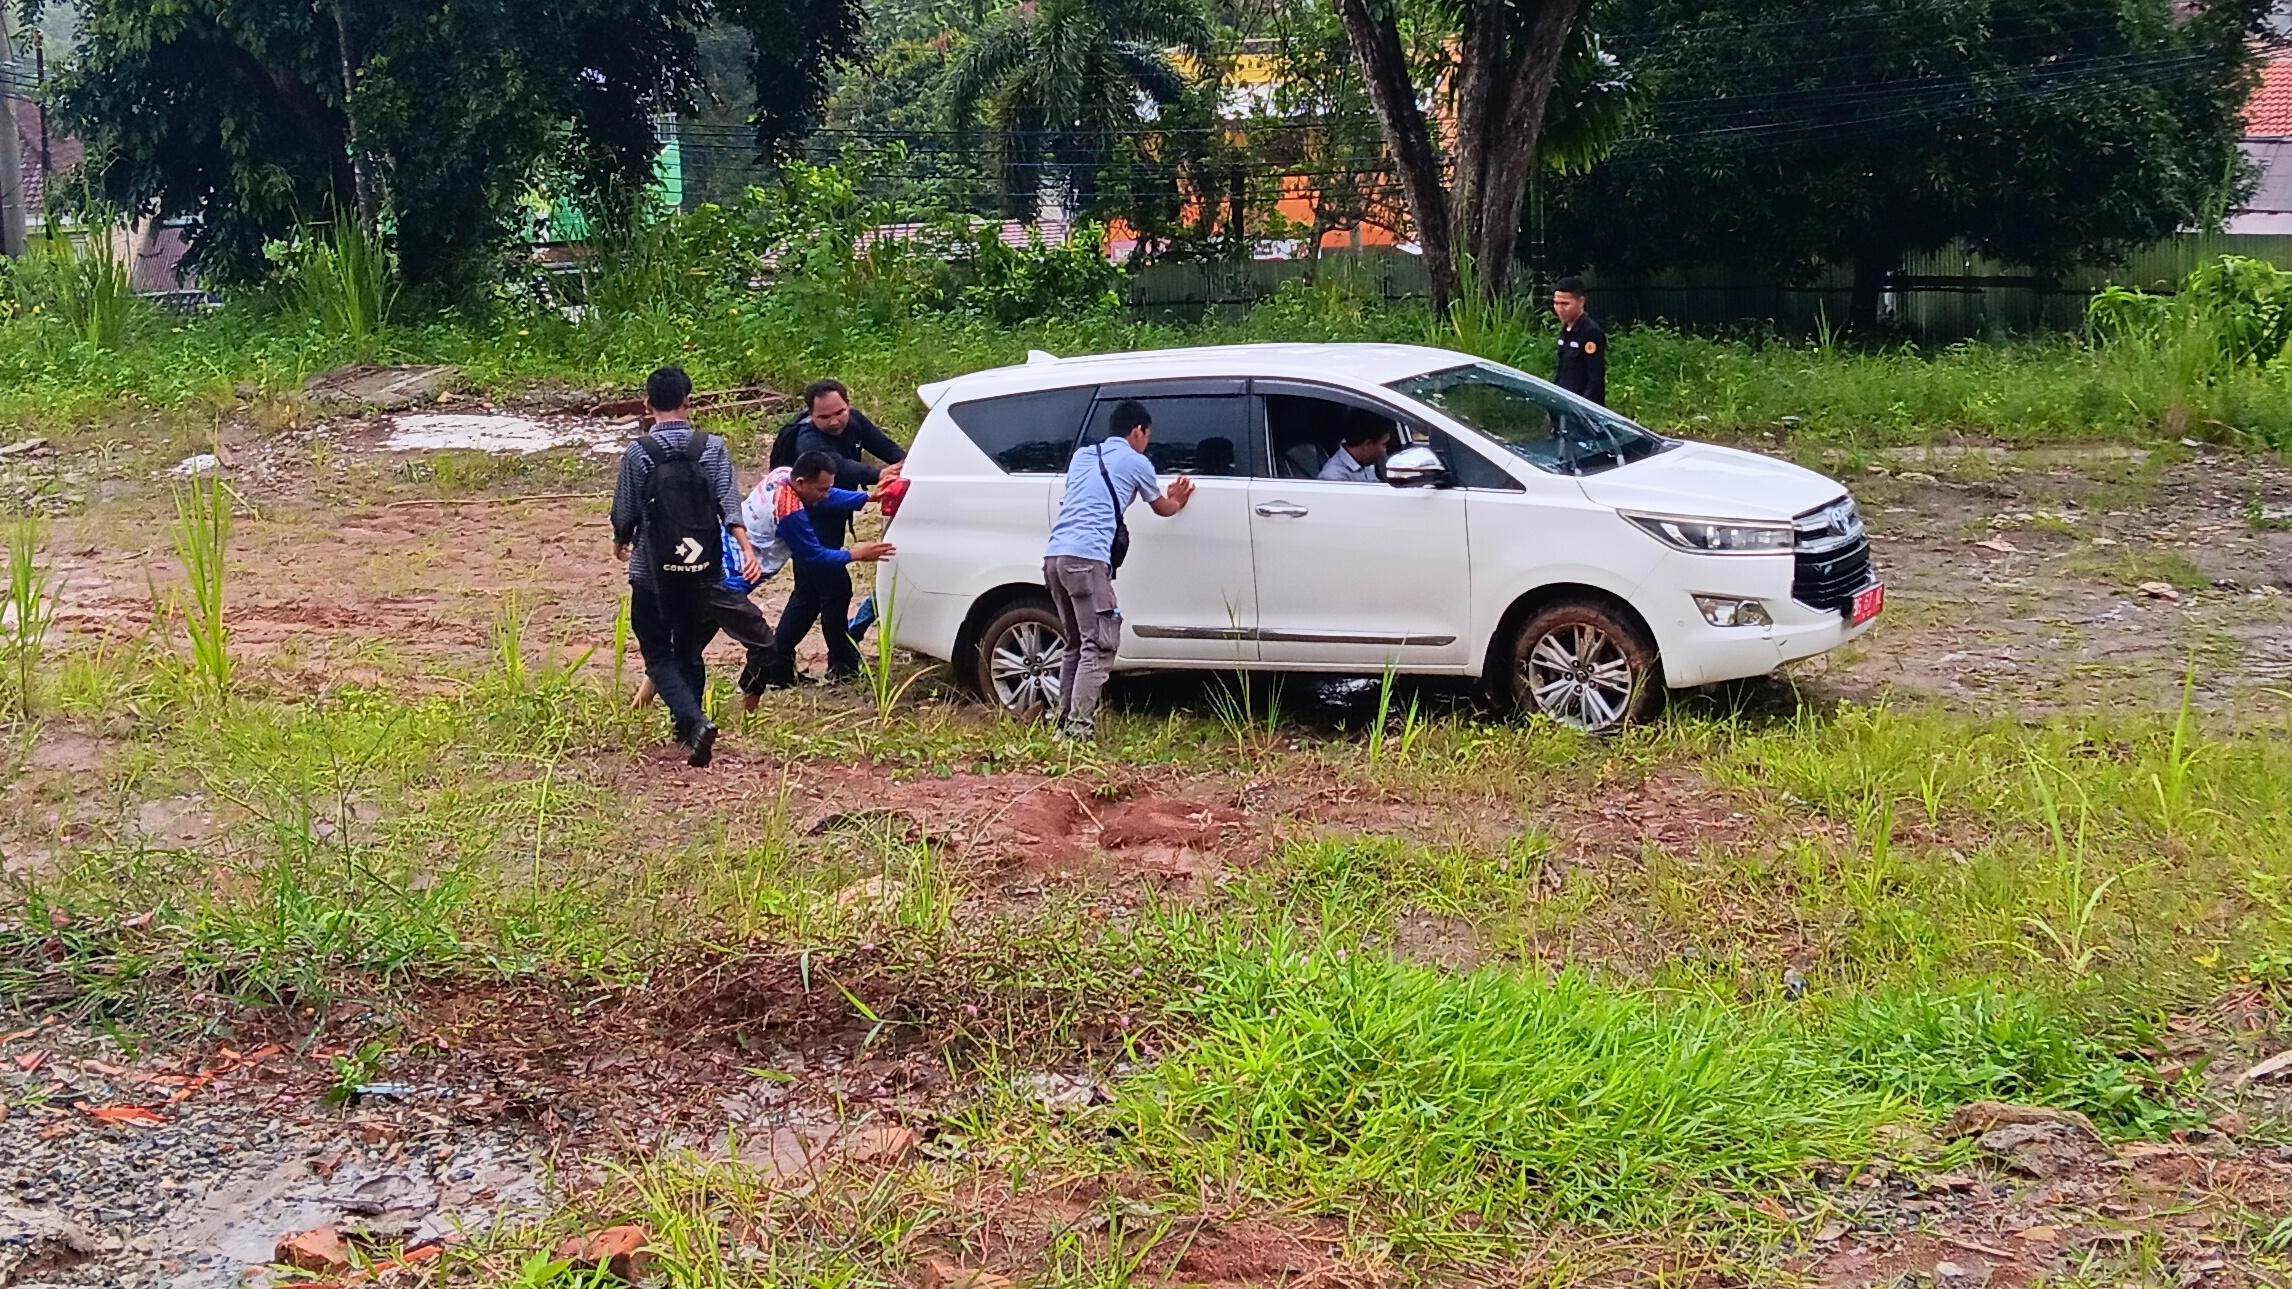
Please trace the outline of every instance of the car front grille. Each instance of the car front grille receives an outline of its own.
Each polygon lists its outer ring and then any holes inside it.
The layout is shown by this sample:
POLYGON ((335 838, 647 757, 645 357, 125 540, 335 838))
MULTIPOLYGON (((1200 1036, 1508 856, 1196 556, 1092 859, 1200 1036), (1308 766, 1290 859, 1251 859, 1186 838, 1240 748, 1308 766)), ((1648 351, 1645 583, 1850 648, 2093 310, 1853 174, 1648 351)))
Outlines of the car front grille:
POLYGON ((1875 581, 1869 537, 1852 498, 1845 498, 1794 517, 1796 566, 1792 598, 1818 610, 1849 612, 1856 594, 1875 581))

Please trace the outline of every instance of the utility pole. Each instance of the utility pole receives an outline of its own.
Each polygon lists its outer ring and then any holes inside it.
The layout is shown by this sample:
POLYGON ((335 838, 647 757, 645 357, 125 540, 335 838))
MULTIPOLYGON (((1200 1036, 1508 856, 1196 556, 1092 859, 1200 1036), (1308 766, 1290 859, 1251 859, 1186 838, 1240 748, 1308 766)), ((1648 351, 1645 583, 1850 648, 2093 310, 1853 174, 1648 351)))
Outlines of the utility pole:
POLYGON ((25 99, 15 55, 11 16, 5 3, 0 3, 0 110, 0 155, 0 255, 19 257, 26 253, 26 223, 21 150, 15 106, 25 99))

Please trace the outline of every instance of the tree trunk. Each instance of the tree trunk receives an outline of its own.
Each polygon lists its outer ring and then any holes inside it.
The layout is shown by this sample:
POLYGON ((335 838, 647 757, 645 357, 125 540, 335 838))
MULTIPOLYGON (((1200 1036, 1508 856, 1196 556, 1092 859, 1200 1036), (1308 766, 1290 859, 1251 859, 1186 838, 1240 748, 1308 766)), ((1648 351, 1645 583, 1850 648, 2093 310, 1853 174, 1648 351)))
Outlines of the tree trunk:
POLYGON ((1450 208, 1429 126, 1408 75, 1407 57, 1393 16, 1379 13, 1377 0, 1336 0, 1355 61, 1359 64, 1403 191, 1425 261, 1432 307, 1442 313, 1457 296, 1458 280, 1450 222, 1450 208))
POLYGON ((379 197, 353 99, 356 87, 354 67, 356 61, 340 0, 332 8, 337 37, 338 63, 357 214, 360 224, 370 232, 379 231, 379 197))
POLYGON ((1426 256, 1434 308, 1442 311, 1460 292, 1468 266, 1473 290, 1490 297, 1508 292, 1515 278, 1517 248, 1526 190, 1559 65, 1587 0, 1474 0, 1466 8, 1457 48, 1453 164, 1446 189, 1430 128, 1418 104, 1394 14, 1379 11, 1378 0, 1336 0, 1354 56, 1361 66, 1426 256), (1516 5, 1533 6, 1522 30, 1516 5))
POLYGON ((1228 197, 1227 236, 1230 254, 1236 259, 1250 259, 1253 253, 1248 243, 1245 223, 1248 173, 1246 163, 1237 163, 1230 172, 1228 179, 1228 197))
POLYGON ((1875 331, 1879 320, 1879 310, 1885 279, 1895 266, 1895 257, 1885 252, 1863 251, 1856 256, 1848 319, 1850 331, 1865 334, 1875 331))
POLYGON ((1481 289, 1491 297, 1508 293, 1516 275, 1518 242, 1531 168, 1536 160, 1549 101, 1571 32, 1582 13, 1585 0, 1542 0, 1505 72, 1504 92, 1490 94, 1477 120, 1459 117, 1459 136, 1472 129, 1483 139, 1478 156, 1482 170, 1477 198, 1469 207, 1470 231, 1462 240, 1476 265, 1481 289))

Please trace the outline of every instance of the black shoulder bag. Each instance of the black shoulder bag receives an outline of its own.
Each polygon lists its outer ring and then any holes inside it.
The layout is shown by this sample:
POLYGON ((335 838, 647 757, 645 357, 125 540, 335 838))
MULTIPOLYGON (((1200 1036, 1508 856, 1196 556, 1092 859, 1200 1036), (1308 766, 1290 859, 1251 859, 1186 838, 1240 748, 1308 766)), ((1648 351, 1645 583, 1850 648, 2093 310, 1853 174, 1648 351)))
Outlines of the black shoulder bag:
POLYGON ((1130 545, 1130 535, 1123 512, 1124 508, 1116 493, 1103 460, 1104 441, 1094 449, 1097 466, 1116 517, 1116 527, 1109 554, 1110 579, 1125 561, 1130 545))

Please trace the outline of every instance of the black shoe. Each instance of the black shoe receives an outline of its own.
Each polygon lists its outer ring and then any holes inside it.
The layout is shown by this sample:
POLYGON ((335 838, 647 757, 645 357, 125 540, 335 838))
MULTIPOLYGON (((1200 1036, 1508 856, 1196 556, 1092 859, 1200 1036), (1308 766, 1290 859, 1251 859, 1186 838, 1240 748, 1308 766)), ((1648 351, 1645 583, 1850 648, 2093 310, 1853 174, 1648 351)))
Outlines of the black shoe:
POLYGON ((689 750, 688 765, 697 768, 705 768, 711 764, 714 744, 719 732, 718 727, 711 723, 705 723, 686 745, 689 750))

